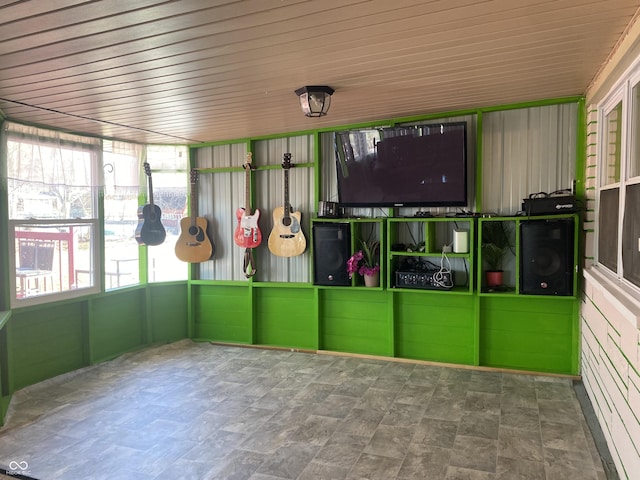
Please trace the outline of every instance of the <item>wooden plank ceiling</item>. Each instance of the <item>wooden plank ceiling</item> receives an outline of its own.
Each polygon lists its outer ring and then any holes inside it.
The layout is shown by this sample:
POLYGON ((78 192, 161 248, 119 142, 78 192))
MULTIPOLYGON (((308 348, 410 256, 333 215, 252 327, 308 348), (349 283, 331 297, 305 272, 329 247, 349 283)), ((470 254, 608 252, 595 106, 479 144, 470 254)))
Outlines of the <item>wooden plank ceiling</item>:
POLYGON ((91 0, 0 0, 0 111, 6 118, 101 136, 150 143, 192 143, 259 136, 426 113, 583 94, 636 15, 640 0, 91 0), (302 115, 294 89, 306 85, 327 85, 336 89, 328 116, 312 119, 302 115))

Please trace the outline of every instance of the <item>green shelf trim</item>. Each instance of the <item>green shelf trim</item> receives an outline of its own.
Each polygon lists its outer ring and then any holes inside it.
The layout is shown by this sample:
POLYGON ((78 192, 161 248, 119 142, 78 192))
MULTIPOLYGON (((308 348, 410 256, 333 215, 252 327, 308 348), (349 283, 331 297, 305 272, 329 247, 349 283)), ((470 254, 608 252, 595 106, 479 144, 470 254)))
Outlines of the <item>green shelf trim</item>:
POLYGON ((464 295, 466 296, 475 294, 471 290, 470 292, 469 287, 462 286, 458 287, 454 286, 453 288, 447 290, 431 289, 410 288, 394 287, 389 288, 389 290, 395 293, 421 294, 436 295, 438 294, 443 295, 464 295))
POLYGON ((368 287, 360 285, 352 286, 341 286, 319 285, 312 285, 319 290, 342 290, 355 291, 359 290, 366 291, 385 291, 384 287, 380 286, 376 287, 368 287))
POLYGON ((225 280, 198 280, 192 279, 194 280, 189 280, 189 285, 203 285, 207 286, 209 285, 213 285, 222 286, 220 285, 229 286, 248 286, 249 282, 246 280, 239 281, 225 280))
POLYGON ((307 289, 311 289, 317 287, 311 283, 300 283, 278 282, 256 282, 251 283, 253 287, 262 288, 290 288, 307 289))
POLYGON ((382 223, 391 217, 322 217, 314 216, 312 219, 313 222, 326 223, 373 223, 375 222, 382 223))
POLYGON ((387 217, 387 221, 392 222, 404 223, 419 222, 425 223, 432 222, 471 222, 477 218, 475 217, 444 216, 434 216, 430 217, 387 217))
POLYGON ((513 292, 477 292, 479 297, 501 297, 515 298, 523 301, 528 300, 541 301, 545 300, 556 301, 575 301, 578 297, 574 295, 570 296, 556 295, 535 295, 525 294, 513 292))
MULTIPOLYGON (((413 252, 395 251, 391 251, 388 253, 392 256, 398 256, 413 257, 411 256, 420 257, 440 257, 444 254, 441 252, 413 252)), ((461 253, 445 252, 445 255, 450 258, 470 258, 470 253, 461 253)))
MULTIPOLYGON (((240 172, 244 172, 244 168, 241 166, 239 167, 218 167, 206 168, 198 169, 199 173, 219 173, 240 172)), ((252 171, 277 170, 282 169, 282 165, 255 165, 255 168, 252 168, 252 171)), ((293 165, 293 167, 306 168, 312 168, 316 166, 315 163, 306 162, 308 163, 297 163, 293 165)))

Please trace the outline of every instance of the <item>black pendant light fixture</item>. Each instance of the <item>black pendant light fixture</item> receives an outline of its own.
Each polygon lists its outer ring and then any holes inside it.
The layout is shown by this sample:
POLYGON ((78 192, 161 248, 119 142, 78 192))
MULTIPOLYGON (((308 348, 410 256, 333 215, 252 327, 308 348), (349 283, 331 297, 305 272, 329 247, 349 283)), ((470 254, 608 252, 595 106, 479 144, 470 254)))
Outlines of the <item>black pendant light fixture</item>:
POLYGON ((301 108, 304 114, 309 117, 320 117, 326 115, 329 109, 331 102, 331 96, 334 92, 333 88, 326 86, 305 86, 294 91, 299 96, 301 108))

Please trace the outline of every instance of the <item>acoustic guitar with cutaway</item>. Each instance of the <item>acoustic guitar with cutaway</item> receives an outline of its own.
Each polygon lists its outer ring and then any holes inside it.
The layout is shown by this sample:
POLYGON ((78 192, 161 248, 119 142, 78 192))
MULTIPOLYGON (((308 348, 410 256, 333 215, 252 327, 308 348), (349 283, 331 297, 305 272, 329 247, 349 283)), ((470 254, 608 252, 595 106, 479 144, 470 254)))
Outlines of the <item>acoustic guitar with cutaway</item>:
POLYGON ((139 221, 135 233, 135 238, 138 243, 142 245, 153 246, 159 245, 163 243, 166 237, 166 232, 164 227, 161 222, 161 211, 160 207, 154 204, 153 195, 152 175, 149 163, 145 161, 144 169, 148 179, 149 199, 149 203, 138 208, 138 215, 139 221))
POLYGON ((293 212, 289 199, 289 171, 292 166, 290 153, 285 153, 282 166, 284 170, 284 206, 275 208, 273 212, 273 219, 274 225, 268 240, 268 245, 269 249, 274 255, 284 257, 292 257, 302 254, 306 248, 306 239, 301 228, 301 216, 300 212, 293 212))
POLYGON ((197 192, 198 170, 192 169, 190 175, 190 197, 191 215, 181 219, 180 224, 181 232, 175 246, 175 253, 178 259, 185 262, 194 263, 198 263, 206 261, 210 259, 214 252, 214 246, 207 234, 207 229, 208 223, 206 218, 197 216, 197 192))

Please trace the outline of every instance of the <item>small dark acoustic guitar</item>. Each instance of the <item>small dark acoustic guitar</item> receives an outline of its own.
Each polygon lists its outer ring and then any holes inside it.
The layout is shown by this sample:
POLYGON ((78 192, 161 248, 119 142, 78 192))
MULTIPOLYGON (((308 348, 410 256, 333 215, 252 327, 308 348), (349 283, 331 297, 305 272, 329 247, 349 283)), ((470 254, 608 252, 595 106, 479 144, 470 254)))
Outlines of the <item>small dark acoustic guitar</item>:
POLYGON ((161 211, 160 207, 154 204, 153 197, 153 189, 151 171, 149 163, 145 161, 144 166, 145 172, 148 178, 149 199, 149 203, 138 208, 138 225, 135 232, 135 237, 137 242, 142 245, 154 246, 162 244, 166 237, 166 232, 164 227, 161 222, 161 211))

